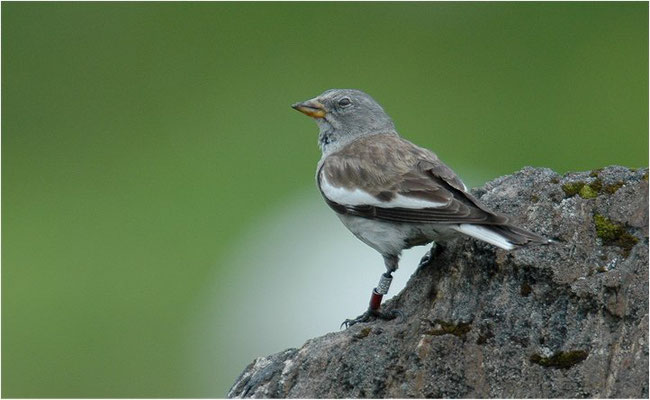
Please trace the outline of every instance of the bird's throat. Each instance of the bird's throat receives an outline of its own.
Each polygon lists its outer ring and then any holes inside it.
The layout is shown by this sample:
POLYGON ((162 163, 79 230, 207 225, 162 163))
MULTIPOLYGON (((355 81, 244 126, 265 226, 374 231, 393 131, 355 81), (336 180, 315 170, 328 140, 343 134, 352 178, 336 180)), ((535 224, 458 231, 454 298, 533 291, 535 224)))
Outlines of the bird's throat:
POLYGON ((335 141, 334 138, 334 134, 333 136, 331 132, 321 132, 319 135, 319 139, 318 139, 320 148, 321 147, 322 152, 326 152, 326 149, 335 141))

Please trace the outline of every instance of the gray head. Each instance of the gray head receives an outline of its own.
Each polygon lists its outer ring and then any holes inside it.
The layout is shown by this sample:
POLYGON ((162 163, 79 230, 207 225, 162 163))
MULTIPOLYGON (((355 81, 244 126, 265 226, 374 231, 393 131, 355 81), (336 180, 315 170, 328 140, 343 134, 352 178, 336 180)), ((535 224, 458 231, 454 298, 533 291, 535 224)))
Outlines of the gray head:
POLYGON ((369 95, 359 90, 353 89, 330 89, 315 98, 292 105, 293 108, 315 119, 320 129, 319 138, 319 144, 323 153, 327 155, 359 137, 379 133, 396 133, 393 122, 380 105, 369 95))

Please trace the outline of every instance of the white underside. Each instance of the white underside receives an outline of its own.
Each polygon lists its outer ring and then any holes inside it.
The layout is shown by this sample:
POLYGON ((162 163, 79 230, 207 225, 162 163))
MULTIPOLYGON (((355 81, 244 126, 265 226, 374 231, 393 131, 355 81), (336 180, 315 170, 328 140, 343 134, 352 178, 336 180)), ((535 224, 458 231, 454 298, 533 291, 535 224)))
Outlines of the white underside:
POLYGON ((407 243, 409 239, 416 237, 425 237, 430 241, 442 239, 456 233, 449 226, 443 225, 419 224, 407 224, 379 221, 354 216, 344 215, 338 215, 343 223, 355 236, 368 245, 384 255, 399 255, 403 249, 408 247, 407 243))

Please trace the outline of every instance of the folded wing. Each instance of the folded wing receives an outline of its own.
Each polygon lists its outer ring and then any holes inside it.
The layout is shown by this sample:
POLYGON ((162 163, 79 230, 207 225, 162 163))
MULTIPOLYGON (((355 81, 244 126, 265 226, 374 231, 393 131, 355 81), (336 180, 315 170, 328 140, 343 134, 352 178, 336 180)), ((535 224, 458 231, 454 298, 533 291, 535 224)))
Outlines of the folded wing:
POLYGON ((505 248, 511 247, 495 243, 491 235, 496 235, 517 246, 531 242, 547 242, 540 236, 510 225, 508 217, 489 210, 467 191, 463 183, 434 153, 418 147, 396 135, 386 134, 380 138, 374 137, 361 138, 323 160, 317 174, 319 187, 328 204, 338 213, 386 221, 411 223, 452 224, 454 229, 505 248), (482 225, 478 229, 471 225, 482 225))

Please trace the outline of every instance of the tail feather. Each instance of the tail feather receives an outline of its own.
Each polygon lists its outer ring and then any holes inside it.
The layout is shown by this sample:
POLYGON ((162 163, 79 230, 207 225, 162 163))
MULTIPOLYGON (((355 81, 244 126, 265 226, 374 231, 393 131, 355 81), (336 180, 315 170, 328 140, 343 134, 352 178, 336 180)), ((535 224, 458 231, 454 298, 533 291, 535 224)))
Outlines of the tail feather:
POLYGON ((487 225, 465 224, 461 224, 454 228, 454 229, 462 233, 494 245, 506 250, 511 250, 518 247, 536 243, 541 244, 546 244, 552 241, 527 230, 511 225, 487 225))

